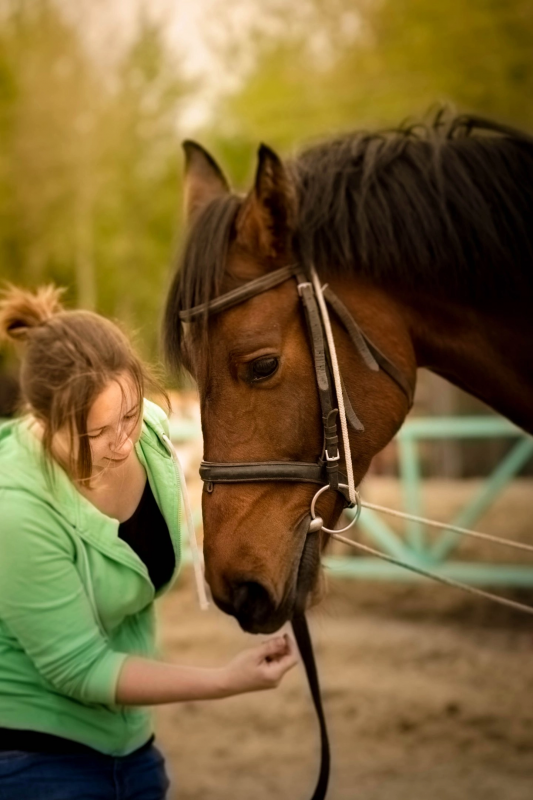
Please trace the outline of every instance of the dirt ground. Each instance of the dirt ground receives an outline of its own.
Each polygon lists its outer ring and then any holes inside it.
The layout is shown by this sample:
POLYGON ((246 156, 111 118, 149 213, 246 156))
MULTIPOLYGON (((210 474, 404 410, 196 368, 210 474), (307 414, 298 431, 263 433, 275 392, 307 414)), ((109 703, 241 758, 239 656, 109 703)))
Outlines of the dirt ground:
MULTIPOLYGON (((332 775, 328 800, 533 800, 533 619, 444 587, 422 583, 391 583, 352 581, 330 577, 328 597, 310 615, 332 746, 332 775)), ((309 800, 318 771, 318 731, 302 667, 292 670, 277 690, 219 701, 185 703, 157 711, 158 741, 166 755, 174 787, 168 800, 309 800)), ((214 609, 199 611, 189 568, 185 569, 178 586, 161 602, 160 613, 163 652, 174 661, 197 665, 220 665, 252 640, 233 620, 214 609)), ((510 485, 478 524, 480 530, 533 542, 533 479, 521 479, 510 485)), ((426 490, 426 513, 450 518, 476 487, 473 482, 432 482, 426 490)), ((375 477, 367 482, 364 495, 370 500, 401 506, 397 481, 375 477)), ((486 560, 513 561, 513 553, 475 545, 465 546, 460 555, 486 560)), ((512 596, 533 603, 533 590, 516 592, 512 596)), ((517 563, 533 563, 526 554, 514 558, 517 563)))

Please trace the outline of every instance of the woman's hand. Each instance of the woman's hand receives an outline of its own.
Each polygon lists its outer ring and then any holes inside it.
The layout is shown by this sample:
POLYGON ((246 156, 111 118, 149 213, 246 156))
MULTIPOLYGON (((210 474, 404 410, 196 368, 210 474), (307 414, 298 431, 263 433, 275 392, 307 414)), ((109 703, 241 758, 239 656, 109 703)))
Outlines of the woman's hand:
POLYGON ((251 649, 243 651, 222 668, 203 668, 175 665, 135 656, 127 656, 118 677, 116 701, 120 705, 152 705, 164 703, 222 698, 242 693, 273 688, 277 686, 285 673, 298 662, 296 645, 288 635, 274 637, 251 649))
POLYGON ((295 642, 286 634, 285 634, 268 640, 258 646, 243 651, 230 661, 224 670, 224 676, 228 694, 237 694, 254 691, 275 688, 288 670, 295 666, 298 660, 295 642))

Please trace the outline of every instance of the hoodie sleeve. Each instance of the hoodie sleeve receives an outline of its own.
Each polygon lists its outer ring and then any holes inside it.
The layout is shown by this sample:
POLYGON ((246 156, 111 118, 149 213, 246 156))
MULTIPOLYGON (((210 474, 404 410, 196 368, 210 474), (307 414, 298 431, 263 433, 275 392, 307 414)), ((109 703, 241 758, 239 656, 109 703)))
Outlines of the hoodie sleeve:
POLYGON ((85 703, 114 704, 119 673, 127 654, 114 651, 99 627, 76 566, 74 545, 49 507, 24 492, 0 489, 0 507, 2 511, 0 526, 0 617, 40 674, 56 691, 85 703))

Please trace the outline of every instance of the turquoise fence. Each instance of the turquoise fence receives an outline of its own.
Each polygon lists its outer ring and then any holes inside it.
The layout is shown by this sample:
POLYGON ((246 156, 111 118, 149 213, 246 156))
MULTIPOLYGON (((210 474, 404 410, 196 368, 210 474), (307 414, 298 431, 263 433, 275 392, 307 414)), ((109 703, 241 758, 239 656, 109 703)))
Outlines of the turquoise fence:
MULTIPOLYGON (((397 435, 398 463, 403 496, 403 508, 397 509, 423 517, 421 468, 418 443, 423 440, 508 437, 515 440, 513 446, 465 506, 449 523, 456 526, 472 528, 498 495, 533 455, 533 438, 504 418, 489 416, 466 416, 460 417, 414 418, 407 420, 397 435)), ((375 547, 385 553, 413 565, 428 569, 439 575, 472 584, 485 585, 503 585, 533 587, 533 565, 505 563, 503 558, 498 564, 473 562, 454 559, 453 554, 460 536, 450 531, 429 534, 421 523, 407 521, 402 534, 397 534, 377 512, 363 507, 358 524, 375 547)), ((377 558, 345 556, 326 556, 323 561, 330 575, 378 580, 421 580, 420 576, 377 558)), ((189 440, 201 436, 197 424, 184 420, 174 420, 171 424, 171 438, 176 442, 189 440)), ((201 524, 201 510, 195 509, 196 523, 201 524)), ((533 522, 533 491, 532 487, 532 526, 533 522)), ((497 533, 505 538, 505 530, 497 533)))
MULTIPOLYGON (((498 495, 533 455, 533 438, 504 418, 485 416, 465 417, 415 418, 406 421, 397 435, 398 461, 403 497, 403 511, 418 516, 424 516, 422 504, 422 482, 418 443, 422 440, 509 437, 517 441, 465 506, 449 523, 458 527, 472 528, 498 495)), ((423 524, 411 521, 406 522, 402 536, 397 533, 375 511, 363 508, 358 524, 373 542, 377 549, 413 565, 428 569, 439 575, 472 584, 526 586, 533 587, 533 565, 505 563, 503 559, 497 564, 454 560, 453 553, 461 536, 449 530, 430 535, 423 524)), ((352 558, 331 556, 323 559, 332 574, 371 579, 418 580, 417 575, 392 564, 370 557, 352 558)), ((533 522, 533 492, 532 488, 532 526, 533 522)), ((505 538, 505 530, 497 533, 505 538)))

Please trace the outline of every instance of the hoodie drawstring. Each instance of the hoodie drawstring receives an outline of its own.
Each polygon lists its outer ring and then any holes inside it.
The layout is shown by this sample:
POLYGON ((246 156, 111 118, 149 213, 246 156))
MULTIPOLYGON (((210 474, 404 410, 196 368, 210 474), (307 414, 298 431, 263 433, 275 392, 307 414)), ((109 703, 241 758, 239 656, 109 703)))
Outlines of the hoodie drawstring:
POLYGON ((206 586, 203 567, 203 557, 199 549, 197 541, 189 495, 186 484, 184 473, 176 451, 168 436, 163 433, 163 438, 173 459, 180 485, 182 495, 192 560, 199 603, 202 610, 207 610, 209 606, 209 602, 207 598, 206 586))

